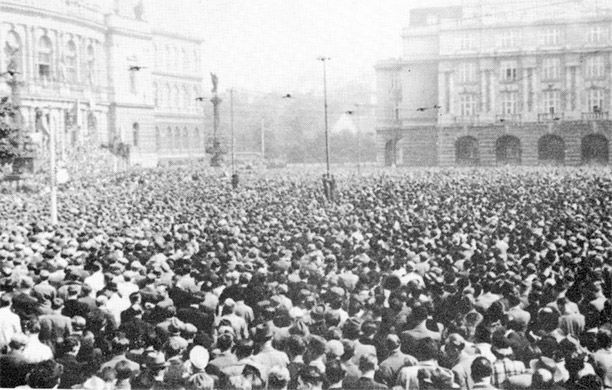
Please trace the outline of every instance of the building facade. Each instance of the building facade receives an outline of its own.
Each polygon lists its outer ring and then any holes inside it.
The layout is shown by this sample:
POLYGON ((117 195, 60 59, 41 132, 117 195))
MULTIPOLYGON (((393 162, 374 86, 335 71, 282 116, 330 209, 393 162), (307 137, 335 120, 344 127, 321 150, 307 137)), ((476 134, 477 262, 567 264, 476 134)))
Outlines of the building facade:
POLYGON ((409 26, 403 32, 403 58, 380 62, 377 66, 377 142, 379 162, 388 165, 428 166, 521 164, 532 165, 547 163, 575 165, 583 163, 607 163, 609 159, 609 141, 612 136, 612 122, 609 113, 612 109, 612 5, 594 0, 562 2, 546 0, 536 2, 521 0, 467 0, 457 7, 415 9, 411 11, 409 26))
POLYGON ((0 75, 12 67, 17 69, 18 87, 11 92, 0 78, 2 95, 18 95, 24 130, 34 135, 40 132, 36 122, 42 112, 48 120, 49 127, 57 136, 57 144, 62 156, 71 149, 87 143, 108 144, 121 142, 130 146, 129 161, 130 165, 153 166, 162 161, 204 157, 204 132, 202 106, 196 104, 195 97, 200 96, 203 84, 201 65, 202 38, 164 31, 148 22, 145 8, 142 1, 114 0, 0 0, 0 75))

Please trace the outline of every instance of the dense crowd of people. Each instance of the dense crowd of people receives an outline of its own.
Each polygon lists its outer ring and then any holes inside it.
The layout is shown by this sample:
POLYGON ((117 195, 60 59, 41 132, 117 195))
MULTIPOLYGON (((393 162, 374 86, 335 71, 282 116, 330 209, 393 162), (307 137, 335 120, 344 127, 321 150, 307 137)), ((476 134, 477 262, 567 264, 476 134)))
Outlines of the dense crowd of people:
POLYGON ((60 225, 48 225, 47 193, 2 195, 0 206, 0 388, 159 389, 501 389, 612 389, 612 175, 609 170, 571 169, 436 170, 370 173, 360 176, 337 174, 334 202, 325 200, 319 175, 292 171, 242 176, 235 191, 228 177, 193 166, 150 170, 71 181, 60 188, 60 225))

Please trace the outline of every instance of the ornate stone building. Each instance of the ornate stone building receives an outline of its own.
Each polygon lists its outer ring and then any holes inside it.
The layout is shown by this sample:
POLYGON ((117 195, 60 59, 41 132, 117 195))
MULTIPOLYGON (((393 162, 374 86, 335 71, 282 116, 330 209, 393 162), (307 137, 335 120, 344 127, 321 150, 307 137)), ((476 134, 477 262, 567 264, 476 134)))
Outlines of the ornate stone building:
MULTIPOLYGON (((58 136, 58 147, 62 153, 84 143, 109 144, 117 141, 130 145, 130 165, 154 166, 161 161, 204 157, 204 133, 202 107, 196 104, 195 97, 200 96, 203 83, 201 67, 201 38, 161 30, 149 22, 142 0, 0 0, 0 75, 12 66, 18 70, 20 105, 25 130, 34 134, 39 131, 36 121, 37 108, 48 114, 50 126, 58 136)), ((3 95, 11 93, 0 78, 0 88, 3 95)))
POLYGON ((525 0, 464 0, 461 6, 441 8, 421 8, 411 10, 409 26, 403 31, 403 58, 381 62, 377 66, 377 138, 379 162, 388 165, 478 165, 555 163, 572 165, 592 162, 607 163, 609 159, 609 141, 612 136, 612 122, 609 117, 612 104, 610 93, 612 86, 612 6, 609 2, 592 0, 558 2, 554 0, 531 1, 525 0))

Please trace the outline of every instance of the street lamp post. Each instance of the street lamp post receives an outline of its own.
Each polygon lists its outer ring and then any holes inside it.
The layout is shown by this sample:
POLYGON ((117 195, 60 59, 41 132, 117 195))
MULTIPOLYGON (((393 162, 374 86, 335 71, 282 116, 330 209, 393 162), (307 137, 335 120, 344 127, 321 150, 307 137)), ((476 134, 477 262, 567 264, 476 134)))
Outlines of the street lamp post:
MULTIPOLYGON (((357 157, 358 161, 357 162, 357 174, 360 175, 361 157, 361 129, 358 122, 357 126, 356 124, 357 130, 357 157)), ((353 116, 359 108, 361 106, 358 104, 354 104, 355 108, 355 111, 352 110, 346 111, 346 114, 353 116)), ((358 116, 356 121, 359 121, 359 116, 358 116)), ((356 114, 358 115, 360 114, 358 113, 356 114)))
MULTIPOLYGON (((202 132, 202 136, 201 138, 204 145, 204 149, 206 149, 206 135, 205 137, 206 132, 206 128, 207 124, 206 119, 206 104, 203 104, 203 121, 202 126, 203 124, 202 132)), ((208 98, 204 96, 200 96, 195 98, 196 101, 201 103, 205 102, 209 99, 208 98)), ((198 145, 199 148, 203 147, 201 146, 203 145, 198 145)))
POLYGON ((326 69, 326 62, 332 58, 326 57, 319 57, 316 59, 323 63, 323 76, 324 98, 324 109, 325 131, 325 136, 326 158, 326 168, 327 176, 330 177, 330 159, 329 142, 328 119, 328 111, 327 92, 326 69))

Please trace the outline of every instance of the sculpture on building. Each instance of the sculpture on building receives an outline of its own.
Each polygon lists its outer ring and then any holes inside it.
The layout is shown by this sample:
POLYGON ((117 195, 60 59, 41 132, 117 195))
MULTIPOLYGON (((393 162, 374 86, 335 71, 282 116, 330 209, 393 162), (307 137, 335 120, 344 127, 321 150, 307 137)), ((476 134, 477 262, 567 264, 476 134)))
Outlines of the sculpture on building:
POLYGON ((6 58, 8 58, 7 67, 6 72, 9 74, 13 73, 14 74, 18 72, 19 70, 17 53, 19 52, 19 48, 13 48, 8 41, 6 44, 5 50, 6 58))
POLYGON ((133 9, 135 19, 141 21, 146 20, 145 15, 145 8, 142 0, 139 0, 133 9))
POLYGON ((211 77, 211 80, 213 87, 211 91, 214 95, 215 94, 217 93, 218 81, 218 77, 216 74, 212 73, 210 73, 211 77))

